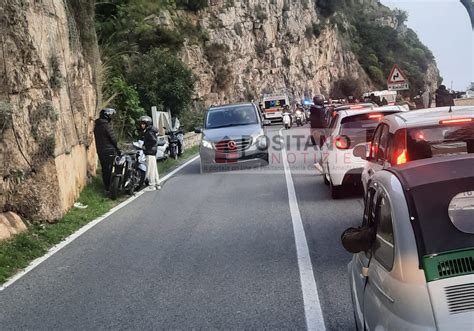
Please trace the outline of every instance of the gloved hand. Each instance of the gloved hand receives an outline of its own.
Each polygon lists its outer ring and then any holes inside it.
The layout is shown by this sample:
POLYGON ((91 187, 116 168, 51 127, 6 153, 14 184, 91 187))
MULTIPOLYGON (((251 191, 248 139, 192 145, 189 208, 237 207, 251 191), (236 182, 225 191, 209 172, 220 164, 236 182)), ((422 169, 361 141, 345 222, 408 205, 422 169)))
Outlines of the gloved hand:
POLYGON ((122 151, 119 149, 117 149, 116 152, 118 156, 121 156, 122 155, 122 151))

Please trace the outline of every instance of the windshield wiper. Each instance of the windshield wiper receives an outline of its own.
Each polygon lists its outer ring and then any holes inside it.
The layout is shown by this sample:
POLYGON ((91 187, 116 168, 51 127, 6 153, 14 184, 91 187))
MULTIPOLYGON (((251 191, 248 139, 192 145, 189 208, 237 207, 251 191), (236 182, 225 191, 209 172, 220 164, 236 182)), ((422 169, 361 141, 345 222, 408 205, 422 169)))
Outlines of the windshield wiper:
POLYGON ((219 126, 207 127, 207 129, 214 129, 230 127, 240 126, 251 125, 258 124, 256 123, 245 123, 243 124, 232 124, 219 126))

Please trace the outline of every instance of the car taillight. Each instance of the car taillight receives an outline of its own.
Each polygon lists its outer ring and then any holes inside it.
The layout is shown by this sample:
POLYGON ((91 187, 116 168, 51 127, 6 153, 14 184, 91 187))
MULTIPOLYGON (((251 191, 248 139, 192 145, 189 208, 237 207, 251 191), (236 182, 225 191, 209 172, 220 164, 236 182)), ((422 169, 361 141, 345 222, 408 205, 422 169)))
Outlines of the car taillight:
POLYGON ((406 163, 407 163, 407 152, 408 151, 404 150, 397 156, 396 160, 396 164, 399 165, 406 163))
POLYGON ((472 118, 458 118, 456 119, 452 119, 442 120, 439 122, 441 125, 450 124, 462 124, 474 122, 474 119, 472 118))
POLYGON ((395 134, 393 141, 393 146, 392 150, 393 150, 391 157, 391 164, 394 165, 398 165, 403 164, 408 162, 408 155, 406 139, 406 133, 407 133, 406 129, 399 129, 395 134))
POLYGON ((361 105, 354 105, 349 107, 351 110, 359 109, 363 109, 365 107, 361 105))
POLYGON ((339 149, 348 149, 350 144, 349 139, 347 136, 337 136, 335 140, 335 147, 339 149))
POLYGON ((376 119, 380 120, 383 116, 382 114, 371 114, 367 117, 369 117, 369 119, 376 119))

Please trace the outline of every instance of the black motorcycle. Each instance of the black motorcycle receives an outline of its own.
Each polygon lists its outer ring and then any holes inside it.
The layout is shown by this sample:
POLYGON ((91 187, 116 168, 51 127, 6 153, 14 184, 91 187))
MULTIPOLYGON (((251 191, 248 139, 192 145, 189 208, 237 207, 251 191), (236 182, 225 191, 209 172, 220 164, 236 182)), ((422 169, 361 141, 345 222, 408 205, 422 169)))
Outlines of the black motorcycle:
POLYGON ((115 156, 114 161, 112 166, 110 192, 110 198, 114 200, 122 193, 126 193, 132 196, 136 190, 137 191, 144 182, 145 171, 140 167, 141 163, 139 161, 139 151, 134 151, 115 156))
POLYGON ((176 160, 183 152, 183 143, 182 141, 183 131, 181 130, 170 131, 172 130, 165 132, 168 136, 169 146, 168 145, 169 153, 170 157, 176 160))

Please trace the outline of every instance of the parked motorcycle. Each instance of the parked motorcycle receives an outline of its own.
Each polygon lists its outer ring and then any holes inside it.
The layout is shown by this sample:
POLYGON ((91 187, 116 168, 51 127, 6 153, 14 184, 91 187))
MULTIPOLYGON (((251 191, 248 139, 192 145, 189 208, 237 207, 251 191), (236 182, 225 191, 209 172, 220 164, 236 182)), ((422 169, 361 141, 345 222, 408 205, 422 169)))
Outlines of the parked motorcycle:
POLYGON ((287 129, 291 128, 291 119, 289 113, 284 113, 283 116, 283 122, 285 129, 287 129))
POLYGON ((162 160, 166 160, 170 155, 168 139, 167 140, 165 136, 158 136, 157 152, 156 157, 158 161, 162 160))
POLYGON ((295 120, 297 127, 304 125, 304 114, 299 110, 298 109, 295 113, 295 120))
POLYGON ((110 196, 114 201, 122 192, 131 195, 144 183, 146 171, 146 166, 143 158, 140 157, 140 150, 138 151, 128 152, 115 156, 112 168, 111 175, 110 196))
POLYGON ((180 124, 178 118, 172 118, 172 126, 171 130, 167 131, 169 147, 168 148, 170 157, 176 159, 181 156, 184 151, 184 132, 180 128, 180 124))

